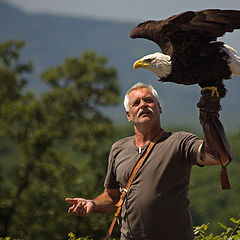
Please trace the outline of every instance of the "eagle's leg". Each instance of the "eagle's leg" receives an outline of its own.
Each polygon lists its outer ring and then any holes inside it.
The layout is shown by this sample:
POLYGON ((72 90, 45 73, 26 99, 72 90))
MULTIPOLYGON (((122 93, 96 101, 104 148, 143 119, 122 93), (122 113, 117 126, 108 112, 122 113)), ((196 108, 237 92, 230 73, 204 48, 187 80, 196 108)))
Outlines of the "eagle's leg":
POLYGON ((218 98, 220 97, 217 87, 214 86, 210 87, 206 87, 202 88, 203 91, 210 90, 212 91, 211 96, 214 96, 215 95, 215 93, 218 98))

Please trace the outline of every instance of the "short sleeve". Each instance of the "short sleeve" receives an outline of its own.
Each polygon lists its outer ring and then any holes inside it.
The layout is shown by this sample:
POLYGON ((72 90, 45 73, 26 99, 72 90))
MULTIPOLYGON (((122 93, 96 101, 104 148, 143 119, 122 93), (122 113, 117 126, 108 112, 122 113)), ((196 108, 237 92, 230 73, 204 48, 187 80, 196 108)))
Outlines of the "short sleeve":
POLYGON ((115 161, 114 154, 114 145, 113 145, 110 151, 108 163, 108 167, 106 176, 104 184, 105 189, 106 188, 111 188, 109 189, 118 188, 119 186, 119 185, 116 180, 116 173, 114 165, 115 161))
POLYGON ((200 138, 193 134, 189 133, 185 133, 185 137, 184 135, 181 142, 181 150, 185 161, 187 161, 191 164, 195 165, 199 164, 197 162, 197 155, 199 147, 202 143, 204 141, 200 139, 200 138))

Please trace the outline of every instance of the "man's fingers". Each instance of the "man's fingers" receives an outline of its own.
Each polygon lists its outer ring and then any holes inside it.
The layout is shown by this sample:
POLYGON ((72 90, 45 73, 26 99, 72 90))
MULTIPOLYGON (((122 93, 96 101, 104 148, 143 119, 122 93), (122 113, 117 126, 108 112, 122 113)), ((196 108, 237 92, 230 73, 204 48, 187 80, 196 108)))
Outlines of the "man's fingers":
POLYGON ((85 207, 82 207, 86 204, 82 202, 78 202, 78 203, 75 207, 73 212, 75 213, 80 212, 83 210, 81 209, 85 207))
POLYGON ((68 212, 69 213, 73 213, 74 209, 75 209, 75 205, 71 206, 73 207, 69 207, 68 212))
POLYGON ((65 201, 70 204, 77 204, 78 200, 74 198, 66 198, 65 201))
POLYGON ((74 198, 66 198, 65 201, 70 204, 73 204, 73 206, 69 207, 68 212, 69 213, 74 213, 74 209, 75 210, 78 203, 78 200, 74 198))
POLYGON ((70 204, 76 204, 81 201, 83 202, 87 202, 87 200, 83 198, 67 198, 64 200, 70 204))
POLYGON ((81 198, 66 198, 65 201, 70 204, 73 204, 71 205, 73 206, 69 207, 68 212, 74 214, 78 215, 79 216, 87 216, 87 208, 86 203, 87 205, 88 200, 81 198))
POLYGON ((86 210, 84 205, 79 205, 76 209, 75 211, 76 215, 81 216, 85 216, 86 214, 86 210))

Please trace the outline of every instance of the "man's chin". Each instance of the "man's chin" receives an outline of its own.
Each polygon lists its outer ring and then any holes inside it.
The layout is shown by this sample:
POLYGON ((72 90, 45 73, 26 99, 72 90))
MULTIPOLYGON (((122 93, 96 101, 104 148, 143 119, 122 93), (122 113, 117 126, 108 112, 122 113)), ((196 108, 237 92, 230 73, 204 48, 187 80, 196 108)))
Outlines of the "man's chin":
POLYGON ((139 119, 144 118, 151 118, 152 114, 153 113, 142 113, 141 115, 140 113, 139 119))
POLYGON ((138 119, 139 122, 143 122, 142 123, 151 121, 152 118, 150 116, 144 115, 146 116, 143 115, 139 117, 141 118, 138 119))

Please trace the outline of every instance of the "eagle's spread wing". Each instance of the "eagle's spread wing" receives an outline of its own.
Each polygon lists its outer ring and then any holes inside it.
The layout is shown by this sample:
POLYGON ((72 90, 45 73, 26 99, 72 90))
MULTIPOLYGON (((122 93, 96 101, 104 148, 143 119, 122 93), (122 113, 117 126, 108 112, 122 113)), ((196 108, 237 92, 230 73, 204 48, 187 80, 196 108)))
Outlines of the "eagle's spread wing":
POLYGON ((158 44, 164 54, 172 55, 184 51, 184 49, 194 44, 198 45, 199 42, 206 43, 211 41, 215 41, 218 37, 222 36, 227 32, 231 32, 235 29, 240 29, 240 11, 234 10, 230 10, 208 9, 209 10, 197 11, 198 12, 188 11, 168 18, 164 20, 158 21, 147 21, 140 24, 136 27, 131 30, 130 37, 133 38, 145 38, 153 41, 158 44))

